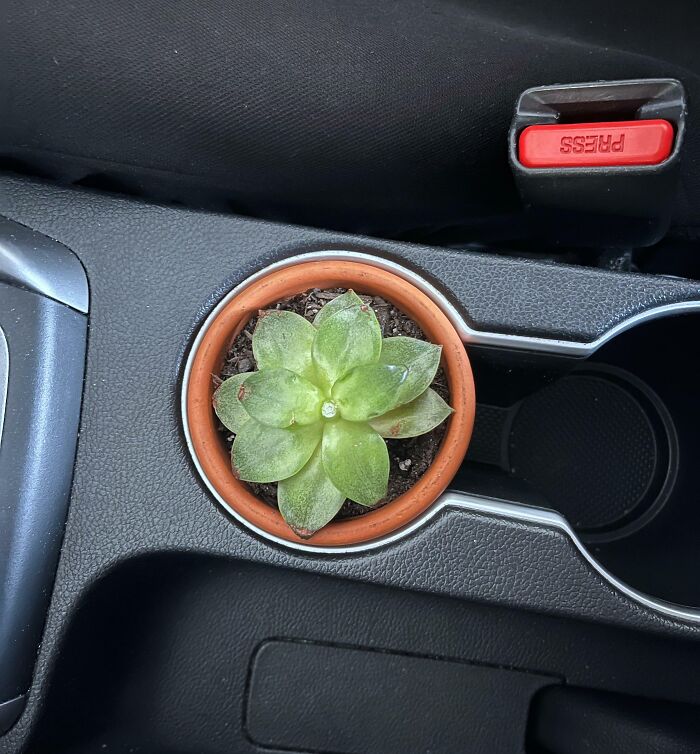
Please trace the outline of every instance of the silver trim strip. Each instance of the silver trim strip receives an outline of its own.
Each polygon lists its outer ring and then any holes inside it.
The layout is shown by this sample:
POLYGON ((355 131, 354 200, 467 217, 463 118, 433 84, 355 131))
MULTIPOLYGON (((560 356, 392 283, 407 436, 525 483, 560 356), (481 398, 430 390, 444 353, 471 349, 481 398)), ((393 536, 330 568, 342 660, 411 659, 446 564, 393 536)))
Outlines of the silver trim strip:
POLYGON ((607 342, 623 332, 642 323, 678 313, 700 311, 700 300, 665 304, 636 314, 620 322, 593 341, 587 342, 568 341, 559 339, 486 332, 475 329, 468 324, 459 310, 446 298, 442 292, 418 274, 391 260, 361 252, 338 250, 325 250, 291 256, 267 266, 252 275, 226 295, 205 321, 201 332, 205 332, 209 322, 231 298, 268 273, 304 261, 335 259, 364 262, 392 272, 409 281, 425 293, 442 308, 466 344, 471 344, 583 357, 590 355, 607 342))
POLYGON ((0 216, 0 281, 19 286, 54 300, 85 314, 89 311, 89 294, 88 283, 85 271, 77 256, 62 244, 13 221, 0 216))
POLYGON ((430 517, 443 508, 453 508, 526 522, 555 529, 566 535, 572 542, 580 554, 593 569, 613 587, 626 596, 650 609, 672 618, 689 622, 700 622, 700 610, 682 606, 651 597, 621 581, 603 566, 590 554, 573 529, 562 515, 552 510, 534 508, 520 504, 486 498, 450 491, 441 497, 436 504, 437 511, 431 513, 430 517))
POLYGON ((0 326, 0 449, 2 445, 3 430, 7 396, 7 392, 9 380, 9 352, 6 337, 0 326))
POLYGON ((210 313, 199 330, 190 350, 185 367, 181 395, 181 411, 186 442, 197 471, 213 496, 227 512, 246 527, 266 539, 287 548, 310 553, 340 555, 371 550, 397 541, 417 530, 445 508, 454 508, 517 520, 556 529, 568 536, 587 563, 614 588, 636 602, 672 618, 692 622, 700 622, 700 611, 656 599, 634 589, 618 579, 593 558, 566 520, 557 512, 505 501, 452 491, 445 493, 421 516, 403 528, 382 539, 358 545, 338 548, 322 547, 291 543, 261 530, 243 518, 222 499, 207 479, 194 451, 187 419, 186 396, 194 356, 207 330, 216 316, 234 296, 271 271, 305 261, 331 259, 362 261, 395 273, 414 284, 441 307, 466 343, 584 357, 591 354, 617 335, 642 323, 667 316, 700 310, 700 300, 663 305, 637 314, 619 323, 594 341, 586 343, 478 331, 468 325, 459 311, 437 288, 416 273, 403 267, 394 261, 359 252, 338 250, 328 250, 297 255, 283 259, 256 272, 228 293, 210 313))

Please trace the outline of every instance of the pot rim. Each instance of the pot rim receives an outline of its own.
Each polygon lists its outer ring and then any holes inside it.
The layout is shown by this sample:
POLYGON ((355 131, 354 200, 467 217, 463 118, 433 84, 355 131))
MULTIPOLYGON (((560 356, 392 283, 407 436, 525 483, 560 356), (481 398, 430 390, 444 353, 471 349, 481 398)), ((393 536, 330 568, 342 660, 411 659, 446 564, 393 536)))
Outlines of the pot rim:
MULTIPOLYGON (((198 472, 219 503, 233 516, 257 533, 279 544, 311 552, 344 552, 375 547, 414 528, 414 524, 431 507, 453 478, 466 452, 473 426, 475 405, 473 377, 462 339, 446 313, 422 288, 431 287, 411 271, 409 280, 396 272, 372 262, 370 255, 330 252, 331 256, 322 259, 316 254, 292 257, 286 265, 275 264, 258 272, 228 293, 207 317, 193 342, 187 361, 182 386, 182 416, 187 444, 198 472), (450 400, 455 410, 437 454, 430 467, 411 489, 383 507, 354 518, 331 522, 307 541, 297 537, 277 510, 255 496, 245 484, 233 476, 228 455, 217 428, 211 403, 213 388, 211 373, 217 373, 229 344, 255 312, 287 296, 314 287, 350 287, 387 298, 421 326, 429 340, 443 344, 443 362, 450 391, 450 400)), ((447 306, 450 315, 454 307, 447 306)))

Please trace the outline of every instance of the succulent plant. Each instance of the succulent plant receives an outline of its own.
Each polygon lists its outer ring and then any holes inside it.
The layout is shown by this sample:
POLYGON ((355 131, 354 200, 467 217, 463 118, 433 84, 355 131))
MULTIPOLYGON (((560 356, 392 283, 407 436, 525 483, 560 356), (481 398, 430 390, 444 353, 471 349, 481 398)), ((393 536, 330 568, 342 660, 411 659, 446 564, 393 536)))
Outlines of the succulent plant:
POLYGON ((335 517, 346 498, 370 508, 387 496, 390 461, 385 438, 409 438, 429 432, 447 418, 453 409, 430 387, 439 365, 441 346, 406 336, 383 338, 375 312, 351 289, 322 306, 312 323, 296 313, 283 310, 260 311, 251 346, 259 371, 238 374, 225 380, 215 391, 212 404, 221 423, 235 435, 231 453, 233 474, 243 481, 263 483, 276 482, 279 511, 293 530, 306 539, 335 517))

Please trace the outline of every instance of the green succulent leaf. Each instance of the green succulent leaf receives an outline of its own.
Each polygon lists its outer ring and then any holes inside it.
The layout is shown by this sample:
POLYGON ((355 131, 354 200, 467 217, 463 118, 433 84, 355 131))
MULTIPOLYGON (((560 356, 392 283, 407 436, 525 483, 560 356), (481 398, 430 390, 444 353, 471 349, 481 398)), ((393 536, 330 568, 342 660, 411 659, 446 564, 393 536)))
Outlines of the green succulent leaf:
POLYGON ((419 396, 409 403, 400 406, 382 416, 370 421, 370 425, 384 438, 398 439, 414 437, 429 432, 445 420, 454 411, 433 389, 429 388, 419 396))
POLYGON ((215 390, 213 397, 213 406, 216 414, 223 425, 232 432, 238 433, 243 425, 249 420, 249 415, 240 402, 239 395, 242 383, 253 373, 246 372, 229 377, 215 390))
POLYGON ((332 392, 332 397, 340 412, 340 416, 349 421, 365 421, 382 415, 396 406, 399 390, 408 375, 408 370, 402 366, 375 363, 356 367, 334 385, 332 392))
POLYGON ((325 304, 311 323, 293 312, 278 310, 261 312, 253 336, 253 351, 259 371, 236 375, 223 382, 213 394, 213 407, 221 422, 236 435, 230 456, 234 474, 243 481, 262 483, 278 482, 278 506, 284 518, 299 536, 309 538, 335 516, 346 498, 371 508, 387 496, 390 462, 385 438, 409 438, 431 431, 448 417, 453 409, 430 387, 440 362, 442 347, 409 337, 382 338, 380 325, 374 312, 352 289, 325 304))
POLYGON ((321 423, 291 428, 276 428, 264 425, 252 418, 244 424, 234 440, 231 456, 233 473, 241 480, 250 482, 267 483, 287 479, 301 470, 308 461, 319 443, 322 432, 321 423))
POLYGON ((379 362, 385 364, 397 364, 406 366, 408 370, 408 375, 399 389, 396 405, 407 403, 415 399, 429 387, 433 380, 439 365, 442 350, 441 346, 410 337, 400 336, 383 339, 379 362))
POLYGON ((283 368, 290 370, 313 381, 315 375, 312 359, 312 348, 317 329, 307 320, 297 313, 281 310, 268 310, 259 313, 259 318, 253 334, 252 345, 254 356, 259 370, 283 368))
POLYGON ((312 351, 319 378, 325 388, 329 390, 337 380, 345 375, 352 368, 377 361, 381 351, 381 330, 375 314, 371 308, 363 304, 354 305, 336 312, 323 321, 317 331, 312 351))
POLYGON ((301 470, 294 475, 279 482, 277 497, 279 509, 286 522, 301 538, 308 538, 331 520, 341 508, 346 496, 335 487, 324 470, 319 446, 315 451, 311 458, 301 470))
POLYGON ((349 499, 366 506, 372 506, 386 496, 389 473, 389 456, 385 441, 367 423, 349 422, 341 419, 324 425, 321 447, 323 467, 334 486, 349 499))
POLYGON ((347 292, 327 302, 319 311, 314 318, 313 325, 318 328, 327 318, 341 310, 349 308, 353 306, 361 306, 363 303, 359 296, 352 290, 348 290, 347 292))
POLYGON ((306 379, 287 369, 266 369, 252 374, 243 382, 238 394, 241 405, 248 414, 262 424, 272 427, 285 428, 296 424, 305 425, 320 420, 320 408, 323 397, 319 389, 306 379))

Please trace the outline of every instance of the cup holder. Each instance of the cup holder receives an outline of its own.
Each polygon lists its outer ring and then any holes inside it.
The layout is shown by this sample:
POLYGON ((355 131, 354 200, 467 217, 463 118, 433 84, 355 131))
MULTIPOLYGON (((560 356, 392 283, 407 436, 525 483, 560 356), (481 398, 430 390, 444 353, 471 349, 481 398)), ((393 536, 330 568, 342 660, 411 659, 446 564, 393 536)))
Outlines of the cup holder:
POLYGON ((557 510, 564 516, 591 553, 608 571, 634 588, 659 599, 688 606, 700 607, 700 583, 695 575, 700 567, 700 512, 693 460, 699 456, 700 414, 697 379, 700 374, 700 351, 696 344, 700 313, 690 313, 649 321, 620 334, 585 359, 472 345, 469 351, 475 374, 478 401, 472 446, 452 487, 464 492, 557 510))

